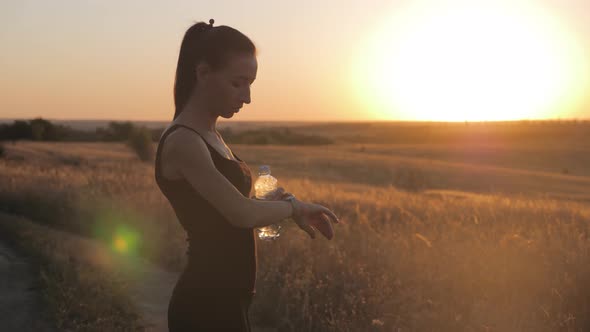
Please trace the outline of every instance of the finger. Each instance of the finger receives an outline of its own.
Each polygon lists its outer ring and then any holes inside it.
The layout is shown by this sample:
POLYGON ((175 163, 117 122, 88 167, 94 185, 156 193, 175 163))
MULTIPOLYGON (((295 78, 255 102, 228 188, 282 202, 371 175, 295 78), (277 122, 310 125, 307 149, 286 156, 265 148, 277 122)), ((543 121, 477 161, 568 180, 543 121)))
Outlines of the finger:
POLYGON ((326 214, 327 216, 331 218, 334 223, 339 223, 339 218, 330 210, 328 208, 322 207, 322 212, 326 214))
POLYGON ((325 213, 321 213, 320 216, 323 220, 329 223, 330 221, 330 217, 328 217, 325 213))
POLYGON ((276 189, 269 194, 271 200, 277 200, 281 198, 284 192, 284 188, 280 187, 276 189))
POLYGON ((286 192, 282 194, 281 199, 284 199, 288 197, 293 195, 292 193, 286 192))
POLYGON ((324 223, 325 224, 320 224, 317 226, 314 225, 320 232, 325 237, 329 240, 331 240, 332 239, 334 235, 334 231, 332 227, 330 222, 330 218, 326 215, 322 213, 320 214, 320 218, 324 223), (320 228, 317 227, 319 226, 320 228))
POLYGON ((303 230, 309 234, 312 239, 315 239, 315 231, 312 226, 308 225, 310 224, 306 224, 304 225, 300 225, 300 226, 303 230))

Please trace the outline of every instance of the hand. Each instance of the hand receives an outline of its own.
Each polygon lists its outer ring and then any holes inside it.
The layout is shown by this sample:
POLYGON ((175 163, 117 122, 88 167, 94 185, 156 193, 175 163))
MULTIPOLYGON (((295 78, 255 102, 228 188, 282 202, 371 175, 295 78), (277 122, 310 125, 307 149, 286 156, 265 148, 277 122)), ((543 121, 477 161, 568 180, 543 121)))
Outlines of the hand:
POLYGON ((265 200, 270 200, 272 201, 281 200, 291 195, 291 193, 285 192, 284 188, 282 187, 278 187, 278 188, 271 192, 266 195, 268 196, 265 196, 265 200))
POLYGON ((303 202, 296 199, 294 201, 295 210, 293 215, 293 219, 299 227, 309 234, 311 238, 315 239, 315 232, 314 227, 328 239, 332 239, 334 234, 331 222, 338 223, 340 222, 337 216, 330 210, 322 205, 303 202))
POLYGON ((309 222, 311 226, 319 231, 323 236, 329 240, 331 240, 332 239, 334 235, 334 231, 328 216, 326 214, 322 213, 312 218, 311 218, 309 222))

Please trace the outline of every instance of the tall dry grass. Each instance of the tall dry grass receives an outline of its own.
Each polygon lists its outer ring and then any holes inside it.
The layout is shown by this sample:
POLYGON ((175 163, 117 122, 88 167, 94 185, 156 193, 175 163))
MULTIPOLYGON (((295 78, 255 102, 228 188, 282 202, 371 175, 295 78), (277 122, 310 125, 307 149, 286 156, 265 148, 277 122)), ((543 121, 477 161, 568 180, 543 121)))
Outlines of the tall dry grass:
MULTIPOLYGON (((8 242, 31 258, 36 264, 34 270, 39 286, 30 290, 41 293, 43 309, 40 313, 52 325, 43 327, 43 332, 47 328, 57 331, 77 331, 92 332, 115 331, 143 331, 143 323, 133 302, 128 295, 126 280, 113 271, 104 268, 104 263, 111 261, 96 253, 103 253, 93 250, 89 255, 87 246, 81 246, 83 242, 67 233, 34 223, 25 218, 0 212, 0 240, 8 242)), ((3 322, 10 317, 1 317, 3 322)))
MULTIPOLYGON (((545 198, 536 191, 543 188, 566 196, 583 191, 584 182, 571 177, 547 176, 548 182, 538 184, 538 173, 517 173, 504 184, 509 190, 510 179, 515 179, 517 187, 529 182, 528 192, 508 190, 504 193, 487 193, 476 184, 460 182, 461 172, 434 166, 443 164, 417 163, 384 158, 380 168, 377 159, 368 158, 370 167, 363 167, 357 156, 338 151, 339 159, 322 159, 314 149, 294 149, 254 148, 239 146, 233 150, 255 170, 259 164, 271 164, 282 186, 302 199, 325 205, 334 211, 345 223, 336 226, 336 236, 331 242, 323 239, 310 240, 306 234, 291 225, 279 240, 271 243, 259 242, 259 272, 252 318, 254 325, 276 327, 281 331, 587 331, 590 327, 590 299, 587 295, 590 282, 589 204, 585 201, 545 198), (415 174, 424 174, 419 180, 396 183, 394 178, 385 175, 414 167, 415 174), (287 165, 304 165, 310 173, 302 174, 301 168, 287 165), (465 192, 474 186, 480 189, 478 194, 465 192), (448 176, 432 176, 432 170, 448 176)), ((41 163, 13 160, 0 160, 0 199, 2 209, 26 215, 54 227, 90 236, 102 236, 122 222, 139 234, 138 252, 170 269, 179 271, 185 263, 186 237, 168 203, 155 186, 152 166, 141 162, 129 152, 127 157, 107 158, 88 153, 79 157, 87 161, 76 166, 58 161, 41 163)), ((497 169, 472 169, 480 175, 495 176, 497 169)))

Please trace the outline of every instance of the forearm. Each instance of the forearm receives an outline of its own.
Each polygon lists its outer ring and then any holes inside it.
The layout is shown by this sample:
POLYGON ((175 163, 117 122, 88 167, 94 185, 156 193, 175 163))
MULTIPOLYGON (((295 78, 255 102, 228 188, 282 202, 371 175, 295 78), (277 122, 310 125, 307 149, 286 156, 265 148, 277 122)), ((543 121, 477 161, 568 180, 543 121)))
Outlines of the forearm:
POLYGON ((243 225, 239 226, 246 228, 257 228, 274 224, 292 216, 292 207, 291 202, 279 200, 266 200, 248 199, 248 210, 249 218, 245 218, 243 225))

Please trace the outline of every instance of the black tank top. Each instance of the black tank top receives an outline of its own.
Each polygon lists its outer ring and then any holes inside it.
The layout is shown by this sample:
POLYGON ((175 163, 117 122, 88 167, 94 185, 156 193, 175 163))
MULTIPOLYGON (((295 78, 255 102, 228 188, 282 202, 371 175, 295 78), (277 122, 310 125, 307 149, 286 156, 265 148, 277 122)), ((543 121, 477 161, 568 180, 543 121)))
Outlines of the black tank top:
MULTIPOLYGON (((168 179, 163 177, 160 166, 161 150, 167 136, 179 127, 184 127, 200 135, 196 130, 181 124, 174 124, 160 139, 156 153, 155 168, 155 178, 160 189, 170 203, 179 221, 187 233, 188 249, 188 264, 183 274, 190 276, 183 279, 190 280, 190 287, 217 292, 233 292, 253 294, 255 290, 257 256, 255 236, 255 230, 251 228, 240 228, 232 225, 220 212, 195 190, 186 179, 168 179)), ((202 137, 208 148, 216 168, 246 197, 250 197, 252 179, 249 167, 238 156, 234 154, 239 161, 231 160, 224 157, 202 137)))

